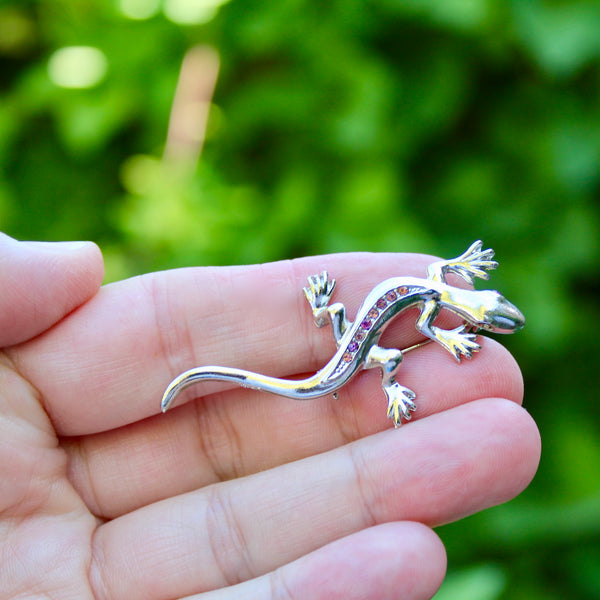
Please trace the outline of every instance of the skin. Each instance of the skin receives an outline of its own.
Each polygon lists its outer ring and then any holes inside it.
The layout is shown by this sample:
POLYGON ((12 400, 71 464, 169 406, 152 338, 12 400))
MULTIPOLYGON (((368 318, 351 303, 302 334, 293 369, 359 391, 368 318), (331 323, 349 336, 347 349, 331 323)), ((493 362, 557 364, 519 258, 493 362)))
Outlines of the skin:
MULTIPOLYGON (((73 246, 21 243, 0 235, 0 421, 0 596, 6 598, 163 600, 186 597, 202 600, 396 599, 413 600, 431 598, 443 579, 446 563, 444 548, 432 528, 510 499, 526 487, 536 471, 540 449, 539 431, 521 404, 523 391, 520 371, 509 353, 491 339, 483 340, 481 352, 461 365, 434 343, 406 355, 399 379, 419 395, 413 422, 396 430, 389 426, 378 373, 364 372, 334 398, 297 402, 216 383, 203 387, 204 398, 195 398, 190 388, 167 415, 160 414, 160 399, 165 386, 178 372, 199 364, 228 364, 277 376, 294 377, 319 369, 332 354, 331 333, 315 328, 301 292, 306 275, 326 268, 337 277, 350 316, 374 283, 398 273, 421 277, 432 258, 414 255, 339 255, 250 267, 188 269, 143 276, 100 288, 103 271, 101 254, 93 244, 73 246)), ((391 325, 382 341, 405 348, 418 340, 412 312, 391 325)))

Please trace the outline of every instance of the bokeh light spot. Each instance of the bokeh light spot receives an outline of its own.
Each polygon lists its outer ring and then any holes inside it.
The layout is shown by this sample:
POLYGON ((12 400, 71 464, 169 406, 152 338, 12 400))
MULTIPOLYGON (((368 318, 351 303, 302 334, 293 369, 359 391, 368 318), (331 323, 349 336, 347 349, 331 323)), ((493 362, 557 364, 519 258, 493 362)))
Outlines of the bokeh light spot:
POLYGON ((14 8, 0 9, 0 53, 10 55, 18 55, 26 52, 35 46, 35 36, 36 34, 34 22, 25 14, 14 8))
POLYGON ((108 62, 103 52, 97 48, 86 46, 72 46, 59 49, 51 56, 48 65, 48 74, 52 82, 60 87, 81 89, 93 87, 103 80, 108 68, 108 62))
POLYGON ((160 0, 120 0, 120 9, 123 15, 131 19, 138 20, 143 20, 151 18, 157 14, 160 7, 160 0))
POLYGON ((170 20, 178 24, 185 25, 192 25, 206 23, 213 19, 216 15, 221 5, 225 4, 229 0, 165 0, 164 5, 164 14, 170 20))
POLYGON ((135 155, 128 158, 121 167, 121 181, 124 187, 129 193, 137 195, 143 195, 152 193, 160 182, 161 163, 157 158, 146 155, 135 155))

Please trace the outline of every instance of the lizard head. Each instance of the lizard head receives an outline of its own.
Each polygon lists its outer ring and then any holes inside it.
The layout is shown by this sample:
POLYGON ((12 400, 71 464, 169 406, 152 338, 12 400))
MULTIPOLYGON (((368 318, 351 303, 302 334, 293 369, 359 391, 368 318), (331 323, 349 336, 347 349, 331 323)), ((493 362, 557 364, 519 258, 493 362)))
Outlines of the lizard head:
POLYGON ((519 309, 498 292, 490 290, 475 292, 480 295, 483 310, 477 312, 477 317, 483 317, 473 324, 483 330, 504 334, 516 332, 523 328, 525 324, 525 317, 519 309))
POLYGON ((522 329, 525 323, 525 317, 517 307, 503 297, 499 292, 491 290, 466 290, 453 288, 451 292, 442 295, 442 304, 461 316, 471 325, 478 329, 498 333, 512 333, 522 329))

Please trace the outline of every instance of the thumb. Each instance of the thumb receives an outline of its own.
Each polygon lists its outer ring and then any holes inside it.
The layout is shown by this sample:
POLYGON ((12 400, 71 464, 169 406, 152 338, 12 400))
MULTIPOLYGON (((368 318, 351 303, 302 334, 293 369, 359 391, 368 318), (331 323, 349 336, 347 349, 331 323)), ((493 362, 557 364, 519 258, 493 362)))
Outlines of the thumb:
POLYGON ((104 272, 102 257, 98 247, 90 242, 67 242, 55 243, 33 242, 20 242, 0 233, 0 347, 12 345, 25 341, 43 332, 95 294, 101 285, 104 272))

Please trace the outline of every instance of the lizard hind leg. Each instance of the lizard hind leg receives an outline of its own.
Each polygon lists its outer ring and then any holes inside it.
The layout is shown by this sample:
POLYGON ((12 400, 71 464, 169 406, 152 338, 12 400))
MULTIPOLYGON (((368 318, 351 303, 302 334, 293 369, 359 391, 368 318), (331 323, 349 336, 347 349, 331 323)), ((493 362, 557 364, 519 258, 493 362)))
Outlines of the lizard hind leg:
POLYGON ((387 398, 388 402, 387 416, 393 421, 395 427, 399 427, 402 423, 402 419, 410 420, 412 411, 416 410, 416 405, 414 401, 416 394, 411 390, 397 383, 396 379, 396 375, 402 361, 403 355, 401 351, 397 349, 388 349, 375 345, 370 350, 365 361, 365 369, 379 367, 382 371, 382 386, 387 398))

